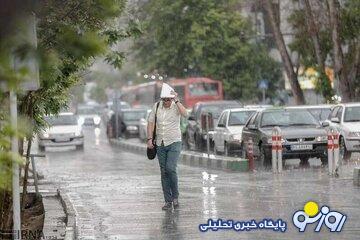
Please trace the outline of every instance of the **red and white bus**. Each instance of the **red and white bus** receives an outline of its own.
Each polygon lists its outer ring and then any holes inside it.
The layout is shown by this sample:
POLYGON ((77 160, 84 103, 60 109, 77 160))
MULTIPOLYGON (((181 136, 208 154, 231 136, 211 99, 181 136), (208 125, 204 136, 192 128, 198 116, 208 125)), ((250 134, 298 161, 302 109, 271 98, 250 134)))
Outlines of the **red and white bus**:
MULTIPOLYGON (((223 100, 223 87, 221 81, 213 80, 208 78, 198 77, 193 78, 179 79, 173 79, 166 82, 171 85, 179 95, 179 99, 180 98, 185 107, 190 108, 198 102, 214 101, 219 100, 223 100)), ((135 106, 143 105, 150 106, 159 99, 160 94, 161 90, 162 81, 152 81, 152 82, 131 86, 123 87, 121 91, 121 100, 130 103, 130 105, 135 106)))

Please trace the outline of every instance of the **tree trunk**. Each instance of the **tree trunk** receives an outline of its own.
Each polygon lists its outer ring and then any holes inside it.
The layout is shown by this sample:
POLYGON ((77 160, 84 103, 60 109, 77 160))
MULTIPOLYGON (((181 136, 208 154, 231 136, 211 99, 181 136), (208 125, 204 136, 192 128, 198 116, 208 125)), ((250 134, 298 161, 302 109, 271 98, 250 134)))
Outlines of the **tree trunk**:
POLYGON ((313 13, 309 0, 303 0, 304 2, 306 16, 307 22, 307 28, 312 40, 314 46, 315 54, 318 65, 321 70, 324 70, 324 61, 323 57, 321 53, 320 43, 318 33, 318 28, 316 22, 314 18, 313 13))
POLYGON ((306 22, 308 34, 312 37, 311 38, 315 52, 316 61, 318 66, 318 70, 320 74, 320 78, 321 84, 320 91, 326 100, 330 100, 334 93, 330 83, 330 81, 327 75, 326 74, 325 64, 325 60, 321 50, 320 44, 319 33, 319 29, 315 19, 311 5, 309 0, 303 0, 305 8, 304 8, 306 16, 306 22))
POLYGON ((290 84, 295 100, 296 104, 301 105, 301 104, 305 104, 305 101, 302 89, 300 87, 297 76, 294 70, 294 67, 288 52, 279 26, 275 18, 271 0, 264 0, 265 8, 268 13, 271 26, 274 37, 284 65, 287 76, 289 78, 290 84))
POLYGON ((339 13, 337 5, 340 4, 335 0, 328 0, 330 20, 332 35, 333 48, 334 68, 335 76, 339 81, 339 87, 341 94, 343 102, 348 102, 352 100, 351 93, 350 84, 346 75, 344 64, 344 59, 341 44, 339 28, 339 13))
POLYGON ((23 215, 25 211, 25 206, 27 193, 28 177, 30 160, 30 156, 32 143, 32 135, 29 137, 28 135, 28 141, 26 157, 26 162, 24 170, 23 188, 23 192, 21 202, 21 214, 23 220, 23 215))

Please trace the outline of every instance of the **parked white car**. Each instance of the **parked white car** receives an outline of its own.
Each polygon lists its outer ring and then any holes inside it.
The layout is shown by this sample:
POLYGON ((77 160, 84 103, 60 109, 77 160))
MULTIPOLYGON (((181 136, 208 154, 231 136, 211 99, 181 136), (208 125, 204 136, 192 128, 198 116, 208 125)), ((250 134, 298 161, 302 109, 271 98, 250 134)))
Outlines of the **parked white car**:
POLYGON ((351 152, 360 152, 360 103, 347 103, 345 104, 339 104, 333 107, 328 119, 329 125, 337 128, 340 133, 339 143, 340 147, 340 158, 347 160, 351 158, 351 152))
POLYGON ((70 146, 74 146, 78 149, 83 149, 84 145, 84 137, 81 125, 77 116, 72 113, 61 113, 57 116, 49 116, 44 119, 48 123, 49 127, 38 135, 38 146, 40 151, 44 151, 46 146, 47 147, 70 146))
POLYGON ((227 109, 222 112, 220 116, 216 127, 213 134, 214 144, 214 150, 216 154, 223 153, 228 156, 232 153, 236 153, 241 154, 242 149, 241 148, 241 142, 242 130, 244 126, 247 121, 259 108, 236 108, 234 109, 227 109))

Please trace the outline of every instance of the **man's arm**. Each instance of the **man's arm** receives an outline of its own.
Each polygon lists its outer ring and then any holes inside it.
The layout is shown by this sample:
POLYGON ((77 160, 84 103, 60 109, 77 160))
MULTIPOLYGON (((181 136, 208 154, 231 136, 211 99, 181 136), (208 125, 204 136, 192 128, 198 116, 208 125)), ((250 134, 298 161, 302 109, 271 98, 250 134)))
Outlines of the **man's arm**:
POLYGON ((178 95, 176 92, 172 91, 173 95, 174 93, 175 95, 174 101, 178 109, 180 114, 184 117, 188 116, 187 115, 187 111, 186 109, 179 100, 178 95))
POLYGON ((154 124, 155 126, 154 122, 148 122, 147 127, 147 137, 148 141, 149 139, 151 140, 153 136, 154 128, 154 124))
POLYGON ((155 106, 154 106, 148 118, 147 123, 147 144, 148 148, 153 148, 153 135, 155 124, 155 106))
POLYGON ((183 117, 186 117, 187 115, 187 111, 186 109, 179 100, 175 100, 176 106, 177 106, 180 113, 183 117))

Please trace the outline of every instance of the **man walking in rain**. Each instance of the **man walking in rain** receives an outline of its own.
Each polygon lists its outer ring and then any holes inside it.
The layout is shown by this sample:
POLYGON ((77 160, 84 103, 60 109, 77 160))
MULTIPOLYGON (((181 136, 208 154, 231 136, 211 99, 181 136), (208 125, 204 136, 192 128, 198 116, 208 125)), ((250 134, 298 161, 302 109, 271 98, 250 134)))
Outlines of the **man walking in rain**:
POLYGON ((176 92, 167 84, 163 82, 161 93, 160 95, 161 101, 155 104, 148 119, 147 134, 147 144, 148 148, 153 148, 153 134, 155 124, 156 126, 156 137, 155 141, 157 146, 157 152, 161 173, 161 182, 165 201, 165 205, 161 208, 164 210, 169 210, 173 207, 175 209, 179 207, 179 203, 178 198, 179 194, 178 187, 177 164, 182 146, 180 126, 180 116, 186 116, 187 112, 185 108, 179 100, 176 92), (156 125, 155 122, 155 113, 156 115, 156 125))

